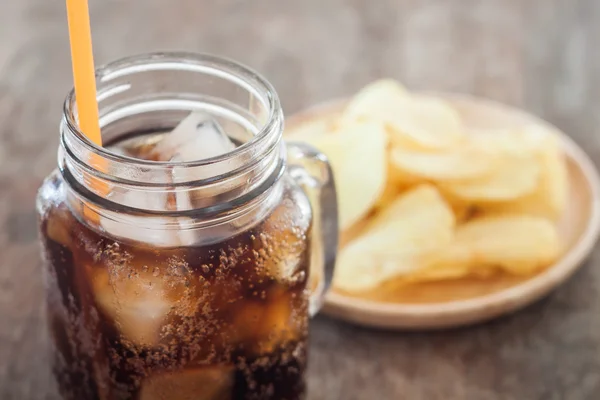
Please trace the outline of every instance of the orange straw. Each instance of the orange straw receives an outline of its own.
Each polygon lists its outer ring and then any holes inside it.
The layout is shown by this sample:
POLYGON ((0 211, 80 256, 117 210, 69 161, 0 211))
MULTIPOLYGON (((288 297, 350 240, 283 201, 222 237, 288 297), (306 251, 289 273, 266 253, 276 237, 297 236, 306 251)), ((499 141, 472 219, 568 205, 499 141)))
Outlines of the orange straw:
POLYGON ((73 69, 74 82, 79 119, 80 129, 91 141, 100 146, 102 145, 96 89, 95 71, 93 53, 89 13, 89 9, 87 0, 66 0, 71 48, 73 69))
MULTIPOLYGON (((98 146, 102 146, 102 140, 99 122, 99 113, 97 99, 97 93, 89 13, 89 8, 87 0, 66 0, 73 69, 74 82, 80 129, 87 138, 98 146)), ((109 187, 105 182, 91 176, 88 181, 97 193, 105 194, 109 193, 109 187)), ((84 202, 82 206, 84 215, 92 222, 99 223, 99 218, 97 213, 90 209, 88 204, 84 202)), ((92 165, 101 171, 106 170, 105 160, 94 154, 90 160, 92 165)))

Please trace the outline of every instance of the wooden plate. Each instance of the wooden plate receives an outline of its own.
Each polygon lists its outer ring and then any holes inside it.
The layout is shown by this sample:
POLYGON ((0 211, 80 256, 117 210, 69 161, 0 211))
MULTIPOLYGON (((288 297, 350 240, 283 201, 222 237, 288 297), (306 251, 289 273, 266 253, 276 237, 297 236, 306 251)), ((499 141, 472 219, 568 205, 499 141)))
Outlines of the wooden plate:
MULTIPOLYGON (((532 115, 499 103, 466 95, 436 93, 435 95, 445 98, 459 111, 467 125, 474 128, 504 128, 517 127, 527 123, 541 124, 559 132, 567 159, 570 180, 569 207, 559 224, 560 234, 568 249, 557 262, 539 274, 524 280, 519 280, 507 276, 489 281, 420 284, 409 289, 403 299, 390 302, 348 296, 334 291, 328 293, 323 313, 362 325, 382 328, 410 330, 437 329, 461 326, 484 321, 515 311, 543 297, 571 276, 591 252, 598 238, 600 230, 600 178, 594 165, 587 155, 570 137, 532 115)), ((345 101, 340 100, 322 104, 288 118, 288 128, 311 120, 333 118, 341 112, 345 101)))

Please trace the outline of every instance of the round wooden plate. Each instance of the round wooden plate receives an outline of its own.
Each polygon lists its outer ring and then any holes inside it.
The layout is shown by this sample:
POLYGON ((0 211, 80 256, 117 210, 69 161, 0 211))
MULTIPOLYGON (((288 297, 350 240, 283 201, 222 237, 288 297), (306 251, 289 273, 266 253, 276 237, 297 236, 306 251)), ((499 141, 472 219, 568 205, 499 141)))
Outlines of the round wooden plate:
MULTIPOLYGON (((492 101, 466 95, 434 93, 447 100, 459 111, 467 126, 474 128, 510 128, 532 123, 548 127, 560 134, 567 159, 570 180, 569 207, 559 224, 560 235, 568 249, 558 261, 542 272, 525 280, 506 280, 500 283, 469 286, 466 295, 456 288, 457 297, 452 299, 452 294, 438 301, 434 300, 436 296, 427 296, 427 291, 446 291, 441 283, 410 289, 414 297, 404 296, 404 300, 387 302, 349 296, 335 291, 328 293, 323 312, 328 315, 366 326, 391 329, 414 330, 450 328, 485 321, 517 310, 543 297, 571 276, 580 266, 593 249, 600 232, 600 178, 593 163, 586 154, 570 137, 543 121, 520 110, 492 101)), ((311 120, 335 118, 343 108, 346 100, 338 100, 318 105, 287 119, 287 127, 293 127, 311 120)))

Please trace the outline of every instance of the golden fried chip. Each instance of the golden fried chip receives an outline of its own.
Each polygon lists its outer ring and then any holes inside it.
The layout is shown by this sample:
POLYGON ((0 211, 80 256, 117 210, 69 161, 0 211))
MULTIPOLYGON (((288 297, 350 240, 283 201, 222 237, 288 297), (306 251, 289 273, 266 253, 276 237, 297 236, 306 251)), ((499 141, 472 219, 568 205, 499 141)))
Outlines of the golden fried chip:
POLYGON ((495 135, 488 135, 482 134, 472 138, 476 145, 486 152, 496 154, 498 164, 492 173, 476 179, 453 182, 446 182, 440 185, 444 190, 465 201, 478 202, 497 202, 517 199, 534 192, 539 182, 541 170, 538 160, 534 152, 529 148, 520 146, 514 140, 512 136, 499 134, 495 135))
POLYGON ((447 151, 433 152, 421 152, 397 148, 392 151, 391 160, 398 173, 408 176, 418 177, 425 180, 431 180, 437 182, 467 180, 481 178, 493 173, 498 166, 500 157, 496 152, 491 152, 481 147, 466 145, 453 148, 447 151))
POLYGON ((330 158, 337 184, 342 241, 343 245, 338 257, 334 281, 335 288, 348 293, 370 293, 391 281, 412 282, 448 281, 462 278, 491 279, 502 274, 527 276, 549 266, 560 254, 560 244, 557 229, 551 222, 561 216, 566 208, 568 192, 568 171, 558 135, 543 126, 525 126, 521 129, 478 129, 474 131, 463 125, 460 114, 445 100, 431 96, 411 94, 395 80, 380 80, 364 88, 349 103, 343 112, 309 121, 288 132, 288 136, 310 142, 330 158))
POLYGON ((524 275, 529 274, 549 265, 558 257, 560 250, 560 243, 556 227, 546 219, 524 215, 486 217, 473 220, 457 228, 454 243, 469 254, 469 264, 474 267, 496 266, 514 274, 524 275))
POLYGON ((407 108, 403 108, 404 113, 397 113, 395 117, 391 120, 392 129, 400 143, 407 137, 413 140, 421 147, 435 149, 452 147, 458 145, 464 141, 465 137, 464 127, 459 113, 448 103, 442 99, 424 95, 414 95, 407 108))
POLYGON ((560 145, 560 138, 550 130, 537 126, 530 126, 519 132, 515 132, 512 136, 516 142, 521 142, 535 153, 541 169, 539 182, 535 190, 529 195, 504 203, 490 205, 484 210, 502 213, 521 213, 545 217, 555 221, 562 216, 567 205, 568 191, 568 172, 565 157, 560 145))
POLYGON ((424 267, 418 270, 413 274, 406 277, 406 281, 413 282, 440 281, 445 280, 458 279, 472 274, 471 267, 471 254, 468 249, 453 242, 438 251, 429 255, 423 262, 424 267))
POLYGON ((402 107, 406 102, 410 100, 410 94, 401 84, 394 80, 390 79, 381 79, 368 85, 358 92, 350 101, 346 108, 343 118, 353 120, 381 118, 386 119, 387 113, 393 112, 394 108, 402 107))
POLYGON ((307 139, 306 141, 320 150, 328 157, 333 169, 338 194, 340 225, 341 230, 347 229, 367 214, 377 202, 385 188, 387 176, 387 164, 386 157, 387 137, 384 127, 379 122, 365 121, 342 127, 332 134, 307 139))
POLYGON ((372 220, 364 235, 356 239, 340 252, 337 263, 334 284, 339 289, 349 292, 358 292, 375 288, 386 280, 411 273, 425 266, 424 262, 428 260, 428 255, 451 244, 455 221, 451 210, 434 186, 422 185, 401 196, 372 220))
POLYGON ((368 119, 381 121, 385 124, 391 136, 391 140, 399 146, 404 148, 423 149, 438 149, 456 145, 464 139, 463 127, 459 114, 448 104, 442 100, 427 96, 412 96, 398 83, 392 80, 380 80, 364 88, 351 100, 342 117, 342 121, 351 121, 368 119))

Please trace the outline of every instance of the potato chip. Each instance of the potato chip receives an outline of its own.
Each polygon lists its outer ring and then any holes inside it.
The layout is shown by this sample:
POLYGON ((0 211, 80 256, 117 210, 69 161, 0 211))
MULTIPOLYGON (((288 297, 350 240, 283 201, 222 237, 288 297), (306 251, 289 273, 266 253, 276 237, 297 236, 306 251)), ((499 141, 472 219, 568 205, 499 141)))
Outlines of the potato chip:
POLYGON ((340 252, 336 268, 334 284, 338 289, 350 292, 358 292, 375 288, 388 279, 409 274, 425 266, 429 254, 445 247, 451 242, 455 223, 452 211, 436 189, 430 185, 422 185, 404 194, 372 220, 364 235, 352 242, 340 252))
POLYGON ((486 217, 473 220, 457 228, 454 244, 469 254, 469 266, 476 267, 497 266, 511 273, 521 275, 530 274, 550 264, 558 257, 560 250, 560 243, 556 227, 546 219, 525 215, 486 217))
POLYGON ((384 191, 383 191, 374 208, 375 211, 379 211, 385 208, 395 201, 400 194, 407 189, 418 184, 423 182, 416 177, 410 176, 397 170, 389 160, 389 151, 388 149, 387 177, 384 191))
POLYGON ((372 216, 367 216, 354 224, 348 228, 340 232, 339 243, 339 248, 343 248, 351 242, 364 235, 371 222, 372 216))
POLYGON ((521 135, 522 141, 535 153, 541 168, 539 183, 536 189, 530 194, 514 201, 487 206, 484 210, 499 213, 520 213, 534 215, 556 220, 563 214, 567 204, 568 190, 568 173, 564 154, 561 149, 559 137, 552 132, 538 126, 531 126, 518 133, 521 135))
POLYGON ((477 216, 481 214, 482 212, 478 206, 473 204, 458 201, 454 202, 446 195, 446 200, 449 204, 455 216, 458 225, 459 224, 464 223, 477 216))
POLYGON ((407 224, 415 222, 421 219, 424 209, 430 208, 429 213, 437 218, 441 219, 444 225, 450 225, 454 226, 455 222, 454 216, 448 204, 434 185, 427 184, 423 184, 415 187, 402 194, 392 202, 389 206, 382 210, 371 219, 370 230, 378 231, 389 225, 401 225, 404 229, 407 224))
MULTIPOLYGON (((441 184, 442 189, 462 200, 476 202, 495 202, 513 200, 524 196, 534 192, 539 183, 540 175, 540 166, 534 154, 527 154, 522 151, 510 151, 511 149, 498 150, 503 152, 498 167, 490 174, 477 179, 463 181, 447 182, 441 184)), ((488 143, 491 149, 492 143, 488 143)))
POLYGON ((344 118, 355 119, 363 119, 386 118, 386 112, 394 112, 394 108, 399 108, 409 101, 411 96, 409 92, 400 84, 396 81, 391 79, 381 79, 366 86, 355 95, 348 104, 344 113, 344 118))
POLYGON ((387 137, 384 127, 378 122, 366 121, 339 128, 335 133, 307 139, 306 141, 320 150, 329 158, 334 174, 338 196, 339 218, 340 228, 344 230, 350 227, 368 213, 379 199, 385 188, 387 173, 387 164, 386 157, 387 137))
POLYGON ((381 210, 385 208, 391 204, 399 195, 401 191, 401 187, 392 183, 388 180, 386 183, 385 188, 375 205, 375 210, 381 210))
POLYGON ((442 100, 426 96, 412 96, 400 85, 396 82, 391 80, 380 80, 364 88, 351 100, 344 113, 342 119, 348 121, 371 119, 383 122, 390 133, 392 141, 403 148, 426 149, 435 149, 444 148, 458 144, 464 139, 463 127, 459 114, 450 106, 442 100))
POLYGON ((393 282, 410 283, 459 280, 463 278, 492 279, 510 274, 525 277, 546 267, 556 260, 561 250, 557 229, 553 223, 566 209, 568 190, 568 172, 559 137, 549 128, 538 125, 507 129, 482 128, 478 126, 465 126, 460 114, 445 100, 431 96, 410 94, 398 81, 380 80, 364 88, 348 104, 344 111, 316 117, 285 133, 289 138, 308 141, 327 155, 333 167, 338 193, 342 245, 335 272, 334 287, 346 293, 366 296, 393 282))
POLYGON ((381 116, 385 121, 391 136, 391 140, 397 147, 416 150, 440 150, 460 145, 465 138, 460 117, 451 107, 441 100, 424 99, 418 101, 412 100, 402 105, 397 105, 393 112, 388 112, 386 116, 381 116))
POLYGON ((391 152, 391 160, 398 173, 405 175, 438 182, 474 179, 490 175, 498 167, 500 156, 495 152, 487 151, 483 148, 476 146, 465 145, 447 151, 433 152, 421 152, 396 148, 391 152))
POLYGON ((453 242, 449 245, 429 255, 422 263, 426 266, 405 278, 410 282, 418 282, 437 281, 454 279, 458 279, 472 274, 471 267, 471 254, 468 249, 453 242))
POLYGON ((463 124, 460 115, 452 106, 442 99, 423 95, 413 96, 406 113, 397 113, 391 124, 396 137, 400 136, 401 140, 404 136, 408 136, 421 146, 425 148, 431 148, 435 149, 451 147, 460 144, 466 137, 463 124))

